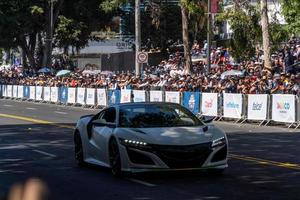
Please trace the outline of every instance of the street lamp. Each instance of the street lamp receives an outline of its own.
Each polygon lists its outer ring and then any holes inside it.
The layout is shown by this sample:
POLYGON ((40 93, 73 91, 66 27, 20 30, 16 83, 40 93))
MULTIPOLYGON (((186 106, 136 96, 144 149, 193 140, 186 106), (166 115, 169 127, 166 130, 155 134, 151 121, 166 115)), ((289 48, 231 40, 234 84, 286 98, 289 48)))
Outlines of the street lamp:
POLYGON ((138 57, 137 59, 138 53, 141 49, 141 27, 140 10, 140 0, 135 0, 135 33, 136 37, 135 46, 136 46, 135 53, 136 54, 135 59, 135 68, 136 76, 139 76, 140 74, 140 63, 138 61, 138 57))

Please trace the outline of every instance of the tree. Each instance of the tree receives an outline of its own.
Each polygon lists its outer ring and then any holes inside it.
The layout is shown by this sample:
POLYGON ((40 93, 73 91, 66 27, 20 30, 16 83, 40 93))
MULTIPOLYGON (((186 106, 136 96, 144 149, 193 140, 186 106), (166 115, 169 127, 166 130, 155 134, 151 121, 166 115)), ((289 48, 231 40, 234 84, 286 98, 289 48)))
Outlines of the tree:
POLYGON ((255 46, 261 42, 262 35, 261 31, 260 22, 260 14, 257 9, 253 6, 246 4, 241 5, 241 4, 236 3, 235 6, 227 10, 221 14, 217 17, 217 21, 222 22, 228 22, 230 26, 233 33, 232 37, 229 41, 229 44, 232 50, 232 53, 235 58, 243 60, 251 58, 255 55, 255 46))
POLYGON ((284 16, 285 20, 287 23, 288 30, 292 33, 298 35, 300 35, 300 0, 281 0, 282 13, 284 16))
POLYGON ((270 39, 269 28, 268 11, 267 0, 261 0, 260 5, 261 3, 261 21, 262 33, 263 43, 264 61, 264 65, 265 69, 269 70, 270 72, 272 69, 271 55, 270 48, 270 39))
POLYGON ((193 15, 197 15, 203 17, 204 17, 204 12, 205 4, 203 1, 195 0, 181 0, 180 3, 181 10, 182 16, 182 32, 183 38, 184 54, 184 58, 185 62, 184 65, 184 69, 185 73, 189 74, 190 73, 192 61, 191 60, 191 54, 190 50, 191 46, 190 47, 189 30, 189 16, 193 15))
MULTIPOLYGON (((7 49, 12 48, 20 47, 30 65, 34 68, 38 68, 44 66, 41 64, 46 64, 50 65, 52 49, 50 40, 51 30, 49 25, 50 23, 50 0, 21 0, 23 1, 15 0, 0 0, 0 47, 7 49)), ((59 47, 65 47, 73 45, 80 48, 86 45, 89 39, 93 39, 91 33, 100 30, 110 23, 111 16, 103 12, 99 9, 99 3, 104 1, 92 0, 87 1, 81 0, 56 0, 54 6, 53 18, 55 33, 55 44, 59 47)))

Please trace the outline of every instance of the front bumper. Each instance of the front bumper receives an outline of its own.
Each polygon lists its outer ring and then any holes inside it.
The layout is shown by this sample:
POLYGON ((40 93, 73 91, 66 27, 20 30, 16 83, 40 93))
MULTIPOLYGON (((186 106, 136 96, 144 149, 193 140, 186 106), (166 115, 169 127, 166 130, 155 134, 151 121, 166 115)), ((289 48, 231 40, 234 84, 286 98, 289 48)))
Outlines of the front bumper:
POLYGON ((128 147, 120 145, 120 149, 122 165, 122 171, 139 172, 162 171, 178 171, 212 169, 224 169, 228 167, 227 161, 227 157, 228 151, 227 144, 222 146, 211 148, 211 143, 204 144, 184 146, 166 146, 152 145, 150 149, 143 149, 128 147), (133 151, 135 155, 139 155, 139 159, 133 158, 133 151))

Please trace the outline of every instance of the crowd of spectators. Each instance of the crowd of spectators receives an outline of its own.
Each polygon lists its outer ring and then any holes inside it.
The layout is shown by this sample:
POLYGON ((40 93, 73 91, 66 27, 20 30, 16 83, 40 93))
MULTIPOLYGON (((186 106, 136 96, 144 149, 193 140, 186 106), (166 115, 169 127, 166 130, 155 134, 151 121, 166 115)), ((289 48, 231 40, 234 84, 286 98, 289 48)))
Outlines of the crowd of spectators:
MULTIPOLYGON (((157 66, 149 66, 145 68, 142 76, 138 77, 132 72, 121 72, 102 74, 94 74, 82 73, 82 71, 75 71, 70 76, 64 77, 59 77, 49 74, 38 74, 34 69, 14 67, 12 69, 0 71, 0 84, 7 84, 35 85, 44 86, 53 86, 84 87, 96 88, 119 89, 154 90, 179 91, 218 92, 253 94, 271 94, 275 93, 284 94, 300 94, 300 73, 298 73, 294 64, 300 62, 300 41, 294 38, 281 50, 272 55, 272 71, 264 69, 261 57, 235 64, 232 59, 229 49, 221 47, 212 50, 211 56, 212 60, 212 68, 208 74, 205 62, 200 59, 193 63, 191 73, 187 74, 184 69, 181 54, 177 53, 170 55, 169 59, 163 61, 157 66), (233 70, 242 72, 238 75, 223 76, 222 73, 233 70)), ((202 49, 199 44, 195 43, 192 49, 193 58, 205 52, 205 45, 202 49)))

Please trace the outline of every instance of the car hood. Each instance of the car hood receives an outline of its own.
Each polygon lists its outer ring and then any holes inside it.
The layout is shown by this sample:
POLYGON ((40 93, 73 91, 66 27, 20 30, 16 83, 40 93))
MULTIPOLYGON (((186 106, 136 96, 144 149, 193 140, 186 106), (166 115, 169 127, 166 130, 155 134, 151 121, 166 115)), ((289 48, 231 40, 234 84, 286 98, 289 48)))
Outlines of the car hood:
POLYGON ((217 131, 214 126, 210 126, 207 132, 203 131, 204 126, 200 126, 198 127, 177 127, 155 128, 123 128, 120 131, 120 137, 133 140, 138 140, 152 144, 169 145, 189 145, 205 143, 212 142, 213 138, 213 132, 217 131))

